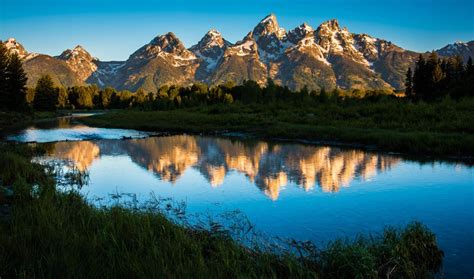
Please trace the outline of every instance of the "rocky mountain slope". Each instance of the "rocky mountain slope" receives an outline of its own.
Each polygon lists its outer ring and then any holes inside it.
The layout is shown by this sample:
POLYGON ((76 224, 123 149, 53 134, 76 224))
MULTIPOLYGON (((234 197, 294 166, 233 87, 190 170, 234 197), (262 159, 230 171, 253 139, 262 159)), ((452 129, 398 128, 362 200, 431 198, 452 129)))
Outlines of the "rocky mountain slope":
MULTIPOLYGON (((100 87, 110 86, 133 91, 142 88, 147 91, 156 91, 161 85, 172 84, 187 85, 197 81, 216 84, 232 81, 237 84, 250 79, 262 84, 269 78, 292 89, 300 89, 306 86, 310 89, 332 89, 336 87, 345 88, 402 89, 406 70, 416 61, 419 53, 403 49, 389 41, 372 37, 366 34, 355 34, 340 26, 337 20, 326 21, 315 29, 305 23, 289 31, 280 27, 275 15, 269 15, 261 21, 241 40, 233 44, 224 39, 221 33, 214 29, 207 32, 197 44, 187 49, 173 33, 158 36, 136 51, 125 61, 104 62, 94 57, 82 47, 78 46, 55 57, 27 52, 23 46, 12 38, 4 42, 8 48, 22 57, 29 79, 28 86, 34 86, 39 76, 48 73, 58 85, 66 86, 88 84, 96 84, 100 87)), ((474 41, 467 43, 457 42, 436 51, 442 56, 461 55, 465 61, 474 54, 474 41)))
POLYGON ((455 42, 454 44, 450 44, 438 50, 437 51, 438 54, 442 56, 450 56, 459 55, 464 59, 462 60, 467 61, 471 56, 474 60, 474 41, 471 41, 467 43, 461 42, 455 42))

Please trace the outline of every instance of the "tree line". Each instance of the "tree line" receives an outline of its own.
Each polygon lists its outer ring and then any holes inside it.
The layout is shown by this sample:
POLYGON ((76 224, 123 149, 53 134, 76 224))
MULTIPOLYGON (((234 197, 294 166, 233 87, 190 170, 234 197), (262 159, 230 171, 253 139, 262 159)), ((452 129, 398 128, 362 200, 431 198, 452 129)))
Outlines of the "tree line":
POLYGON ((436 52, 431 52, 427 59, 420 54, 413 71, 410 67, 406 73, 405 90, 407 97, 413 100, 435 101, 447 96, 457 99, 467 96, 474 96, 474 69, 472 59, 470 56, 465 66, 460 56, 457 56, 443 59, 439 58, 436 52))
POLYGON ((156 92, 146 92, 140 89, 135 92, 124 90, 120 91, 109 87, 101 89, 95 85, 79 86, 64 88, 55 86, 50 76, 46 75, 39 79, 35 88, 28 90, 27 98, 32 107, 37 110, 74 109, 120 109, 133 107, 148 110, 164 110, 218 104, 230 104, 237 102, 244 104, 254 104, 287 103, 305 105, 347 98, 364 98, 382 96, 386 96, 392 91, 380 90, 361 90, 357 89, 348 91, 337 89, 328 92, 323 89, 319 91, 310 91, 306 87, 297 91, 293 91, 286 87, 278 85, 269 78, 266 85, 262 87, 256 82, 251 80, 245 81, 240 85, 235 85, 232 81, 220 85, 210 86, 204 83, 196 83, 189 86, 162 85, 156 92))

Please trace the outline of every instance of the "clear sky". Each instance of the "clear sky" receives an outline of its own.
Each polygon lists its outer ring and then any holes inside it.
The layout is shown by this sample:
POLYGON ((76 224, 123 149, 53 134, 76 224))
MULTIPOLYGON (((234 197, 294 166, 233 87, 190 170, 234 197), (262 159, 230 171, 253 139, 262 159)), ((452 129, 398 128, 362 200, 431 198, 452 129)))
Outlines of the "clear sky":
POLYGON ((373 36, 389 40, 407 49, 418 51, 426 51, 439 48, 455 41, 467 41, 474 40, 474 0, 378 0, 345 0, 250 0, 228 1, 203 0, 199 1, 183 0, 147 0, 143 1, 103 0, 77 0, 73 1, 55 0, 0 0, 0 38, 4 40, 14 36, 28 51, 57 55, 66 49, 80 44, 92 54, 102 60, 125 60, 134 51, 151 40, 157 35, 172 31, 189 47, 194 44, 211 28, 219 30, 227 40, 234 42, 241 39, 264 17, 270 13, 275 13, 281 26, 288 30, 306 22, 315 28, 325 20, 337 18, 342 26, 348 27, 349 31, 357 33, 367 33, 373 36))

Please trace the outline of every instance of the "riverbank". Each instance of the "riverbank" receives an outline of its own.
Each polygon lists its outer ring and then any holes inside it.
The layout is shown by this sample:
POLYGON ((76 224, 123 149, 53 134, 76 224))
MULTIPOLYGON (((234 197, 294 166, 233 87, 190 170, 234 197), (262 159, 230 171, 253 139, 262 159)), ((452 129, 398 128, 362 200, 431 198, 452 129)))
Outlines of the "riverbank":
POLYGON ((10 216, 0 218, 0 277, 66 277, 72 274, 78 278, 101 277, 113 278, 120 277, 190 277, 198 275, 204 277, 247 277, 256 278, 269 277, 292 278, 352 278, 356 277, 373 278, 385 277, 389 272, 393 277, 416 278, 431 277, 440 270, 443 256, 437 245, 435 236, 429 229, 418 223, 413 223, 402 229, 388 228, 380 235, 358 237, 354 240, 336 240, 323 247, 316 247, 309 243, 296 242, 288 249, 245 247, 231 239, 226 231, 217 226, 210 230, 171 222, 165 214, 151 207, 136 209, 121 205, 105 208, 98 208, 88 204, 78 192, 73 190, 58 190, 52 169, 31 162, 32 157, 42 153, 41 147, 28 148, 23 145, 1 144, 0 176, 3 186, 12 186, 14 197, 6 197, 1 201, 11 203, 10 216))
POLYGON ((51 119, 56 117, 56 112, 36 112, 32 113, 10 112, 0 112, 0 132, 11 129, 22 127, 31 124, 36 120, 51 119))
POLYGON ((470 161, 474 156, 474 129, 471 124, 474 117, 474 101, 470 99, 461 102, 447 101, 431 104, 421 103, 415 104, 395 100, 373 103, 365 101, 340 104, 322 104, 312 107, 280 106, 282 105, 266 106, 222 105, 164 111, 151 111, 123 110, 82 119, 87 124, 93 126, 134 129, 150 131, 211 134, 240 133, 266 139, 277 139, 315 141, 320 143, 346 145, 391 152, 398 152, 413 155, 459 158, 470 161))

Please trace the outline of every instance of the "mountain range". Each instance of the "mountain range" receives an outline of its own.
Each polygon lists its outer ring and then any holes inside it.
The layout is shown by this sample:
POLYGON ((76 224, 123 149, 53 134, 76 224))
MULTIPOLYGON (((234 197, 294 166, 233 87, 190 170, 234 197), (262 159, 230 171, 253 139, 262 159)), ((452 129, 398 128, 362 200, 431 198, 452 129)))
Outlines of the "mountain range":
MULTIPOLYGON (((263 85, 269 77, 277 83, 293 89, 300 89, 306 85, 309 89, 357 88, 380 89, 402 89, 406 70, 413 65, 420 53, 403 49, 389 41, 364 34, 355 34, 340 26, 337 20, 330 20, 323 23, 315 29, 304 23, 288 32, 280 27, 274 14, 264 17, 240 42, 232 43, 224 39, 221 33, 214 29, 207 32, 197 44, 187 49, 181 41, 171 32, 156 37, 129 56, 126 61, 101 61, 93 56, 81 46, 66 50, 58 56, 52 56, 28 52, 16 39, 9 39, 4 42, 9 50, 17 53, 23 60, 24 68, 28 75, 28 86, 34 86, 42 75, 49 74, 57 85, 68 86, 94 84, 100 87, 112 87, 134 91, 141 88, 147 91, 156 91, 161 85, 188 85, 198 81, 213 84, 218 84, 232 81, 238 84, 245 80, 254 80, 263 85)), ((448 56, 461 55, 466 62, 469 56, 474 57, 474 40, 467 43, 458 42, 446 46, 436 51, 440 56, 448 56)))

